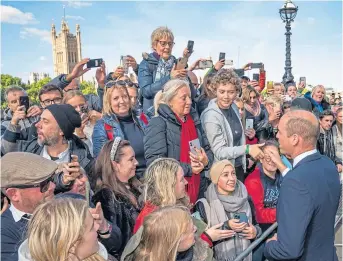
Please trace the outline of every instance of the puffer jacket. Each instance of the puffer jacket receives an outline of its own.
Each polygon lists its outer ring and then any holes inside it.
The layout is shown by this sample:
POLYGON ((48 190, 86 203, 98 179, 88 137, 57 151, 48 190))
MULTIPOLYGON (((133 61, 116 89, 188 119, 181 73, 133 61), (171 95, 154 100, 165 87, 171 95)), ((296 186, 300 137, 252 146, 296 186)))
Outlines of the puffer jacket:
POLYGON ((158 81, 155 82, 156 71, 159 62, 159 58, 156 53, 152 53, 147 56, 144 56, 142 61, 139 66, 138 75, 138 82, 140 89, 140 94, 142 97, 143 110, 145 114, 151 106, 152 108, 154 98, 158 91, 162 90, 165 83, 171 80, 170 75, 163 77, 158 81))
MULTIPOLYGON (((100 112, 102 112, 103 103, 104 89, 102 88, 97 88, 97 94, 99 95, 91 94, 84 95, 87 102, 88 107, 90 110, 94 110, 100 112)), ((70 84, 70 82, 66 80, 66 74, 61 74, 50 81, 48 84, 54 85, 58 87, 63 90, 64 88, 70 84)))
MULTIPOLYGON (((139 91, 139 99, 143 107, 143 112, 147 114, 149 109, 154 106, 153 105, 154 98, 158 91, 162 90, 165 83, 171 80, 170 75, 163 77, 158 81, 155 82, 156 71, 159 62, 159 58, 157 53, 152 53, 148 55, 143 55, 143 59, 139 66, 138 73, 138 82, 140 90, 139 91)), ((191 92, 191 97, 193 101, 196 96, 196 90, 188 77, 187 78, 190 86, 191 92)), ((174 56, 174 60, 177 61, 177 60, 174 56)))
MULTIPOLYGON (((17 139, 20 140, 28 140, 32 139, 34 134, 33 134, 31 130, 31 126, 35 125, 39 120, 40 116, 34 116, 36 117, 31 117, 23 119, 18 121, 18 126, 20 126, 20 131, 17 136, 18 136, 17 139)), ((7 108, 4 112, 4 117, 2 121, 1 122, 1 136, 3 136, 10 123, 12 119, 13 114, 11 110, 7 108)))
MULTIPOLYGON (((135 207, 129 200, 121 195, 115 194, 111 189, 107 188, 103 188, 97 192, 96 192, 91 201, 96 205, 97 202, 100 202, 101 204, 105 219, 119 227, 122 237, 121 236, 122 241, 121 245, 116 247, 110 251, 110 254, 119 259, 127 243, 133 234, 133 230, 135 222, 140 210, 135 207)), ((139 192, 135 190, 132 190, 137 200, 139 196, 139 192)))
MULTIPOLYGON (((109 125, 113 128, 113 137, 120 137, 125 140, 124 135, 124 134, 120 126, 120 124, 117 118, 114 114, 111 115, 105 114, 101 119, 97 121, 94 127, 92 139, 93 145, 93 153, 96 158, 99 154, 104 144, 108 141, 109 141, 105 127, 105 123, 109 125)), ((143 130, 145 129, 145 125, 143 121, 138 118, 137 118, 135 114, 132 114, 132 116, 137 125, 143 130)))
MULTIPOLYGON (((151 164, 156 158, 163 157, 173 158, 180 161, 181 126, 171 108, 164 104, 160 104, 158 111, 159 115, 151 119, 145 133, 144 140, 144 145, 145 157, 147 162, 147 166, 151 164)), ((206 136, 202 128, 199 116, 192 107, 190 114, 195 124, 200 145, 205 151, 208 157, 209 163, 205 170, 209 169, 211 167, 213 160, 213 154, 206 136)), ((192 173, 190 164, 184 163, 180 163, 186 177, 190 177, 192 173)))

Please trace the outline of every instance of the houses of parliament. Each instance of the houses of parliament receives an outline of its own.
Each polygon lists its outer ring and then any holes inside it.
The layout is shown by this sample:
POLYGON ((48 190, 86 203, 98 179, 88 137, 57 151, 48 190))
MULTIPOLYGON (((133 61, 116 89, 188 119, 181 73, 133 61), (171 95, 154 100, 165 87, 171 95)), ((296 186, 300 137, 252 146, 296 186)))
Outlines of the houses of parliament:
POLYGON ((80 27, 77 23, 76 28, 76 35, 73 35, 70 31, 67 23, 64 17, 61 24, 61 32, 57 34, 56 29, 53 23, 51 28, 52 46, 53 55, 54 71, 54 76, 61 74, 66 74, 70 73, 75 65, 82 59, 81 40, 81 34, 80 27))

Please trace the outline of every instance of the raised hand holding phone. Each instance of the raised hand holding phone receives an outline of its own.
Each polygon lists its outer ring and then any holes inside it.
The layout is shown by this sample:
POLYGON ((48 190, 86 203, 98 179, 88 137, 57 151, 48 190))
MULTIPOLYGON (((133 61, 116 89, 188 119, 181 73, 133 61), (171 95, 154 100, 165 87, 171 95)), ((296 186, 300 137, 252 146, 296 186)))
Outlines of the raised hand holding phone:
POLYGON ((11 120, 11 124, 13 125, 17 125, 20 119, 21 120, 26 118, 25 106, 18 106, 17 110, 14 113, 11 120))
POLYGON ((79 164, 77 155, 71 155, 70 159, 71 157, 70 163, 64 163, 62 164, 63 176, 63 183, 65 184, 69 184, 73 181, 80 176, 81 172, 80 164, 79 164))
POLYGON ((187 76, 187 70, 185 69, 177 69, 177 66, 176 63, 170 74, 171 79, 179 78, 183 78, 187 76))

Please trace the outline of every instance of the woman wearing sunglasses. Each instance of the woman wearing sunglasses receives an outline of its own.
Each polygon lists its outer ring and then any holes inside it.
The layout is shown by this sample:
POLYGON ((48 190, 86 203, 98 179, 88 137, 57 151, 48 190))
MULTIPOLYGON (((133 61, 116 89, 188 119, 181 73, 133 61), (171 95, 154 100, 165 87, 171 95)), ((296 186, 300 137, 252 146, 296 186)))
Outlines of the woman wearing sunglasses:
MULTIPOLYGON (((143 61, 140 63, 138 73, 138 82, 141 89, 141 94, 143 97, 143 109, 144 113, 147 113, 149 108, 153 106, 153 100, 158 91, 162 90, 164 84, 171 79, 176 78, 182 78, 187 77, 187 70, 184 69, 176 70, 175 66, 176 62, 176 58, 171 54, 174 46, 174 36, 171 30, 166 27, 159 27, 152 32, 151 39, 151 46, 154 52, 149 54, 143 53, 143 61)), ((191 55, 186 48, 183 53, 183 57, 188 57, 191 55)))
POLYGON ((98 156, 103 146, 107 141, 112 140, 118 137, 129 141, 134 150, 138 164, 136 172, 137 177, 141 178, 146 167, 146 164, 144 156, 144 147, 143 140, 145 125, 136 115, 131 108, 131 103, 127 87, 130 85, 125 81, 118 80, 120 81, 110 81, 105 86, 105 91, 103 109, 103 117, 95 125, 92 138, 93 144, 93 150, 94 156, 98 156))

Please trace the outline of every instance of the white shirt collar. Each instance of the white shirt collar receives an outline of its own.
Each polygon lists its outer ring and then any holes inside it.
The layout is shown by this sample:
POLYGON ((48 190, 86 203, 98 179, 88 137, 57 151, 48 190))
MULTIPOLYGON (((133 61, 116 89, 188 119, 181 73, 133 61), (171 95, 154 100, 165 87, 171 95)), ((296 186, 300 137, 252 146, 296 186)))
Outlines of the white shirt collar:
MULTIPOLYGON (((68 148, 64 151, 59 154, 58 155, 58 159, 53 162, 60 163, 69 162, 70 160, 70 142, 68 142, 68 148)), ((51 160, 51 156, 49 155, 47 151, 47 147, 45 146, 44 146, 42 151, 41 154, 42 157, 47 159, 51 160)))
POLYGON ((317 149, 313 149, 315 150, 311 150, 303 153, 295 157, 293 163, 293 168, 302 160, 308 156, 309 156, 316 153, 317 151, 317 149))
POLYGON ((10 210, 12 213, 13 218, 15 222, 18 222, 24 215, 28 215, 31 216, 31 214, 27 213, 24 212, 19 210, 12 205, 14 204, 11 204, 9 210, 10 208, 10 210))

